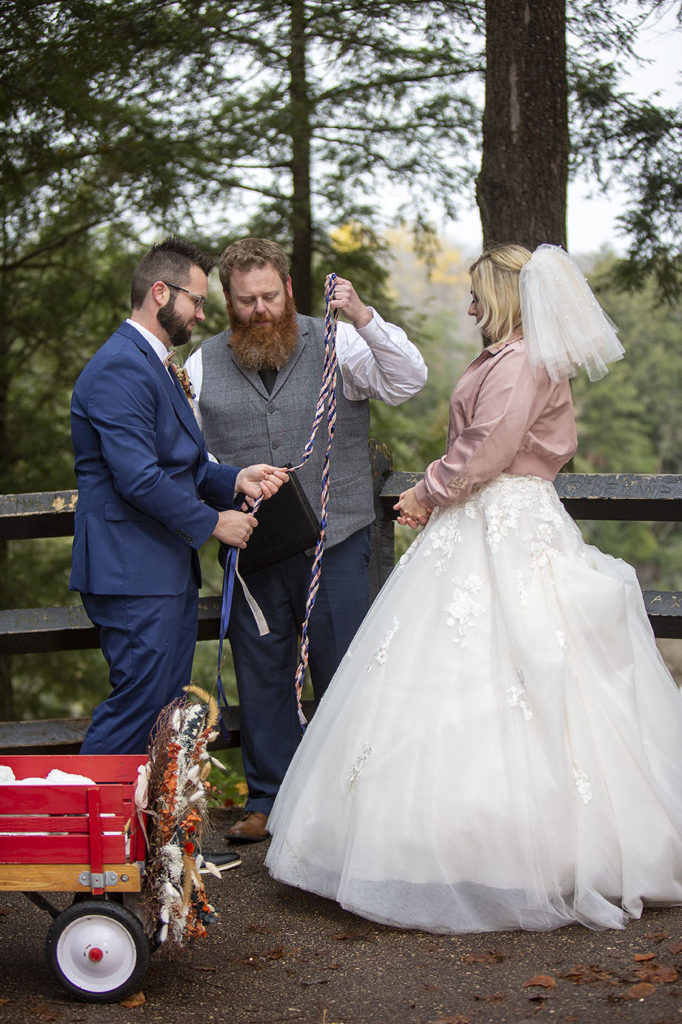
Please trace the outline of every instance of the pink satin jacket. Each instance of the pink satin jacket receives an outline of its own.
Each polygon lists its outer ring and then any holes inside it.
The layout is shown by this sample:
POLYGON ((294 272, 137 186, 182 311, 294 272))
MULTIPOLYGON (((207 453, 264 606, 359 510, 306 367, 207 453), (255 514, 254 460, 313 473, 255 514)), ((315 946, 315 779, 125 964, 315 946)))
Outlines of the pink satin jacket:
POLYGON ((576 451, 577 436, 569 381, 555 383, 542 368, 533 373, 523 339, 483 350, 467 368, 455 388, 451 397, 446 455, 430 465, 415 490, 416 499, 426 507, 449 505, 466 499, 477 486, 486 483, 502 472, 518 475, 531 475, 551 480, 576 451))

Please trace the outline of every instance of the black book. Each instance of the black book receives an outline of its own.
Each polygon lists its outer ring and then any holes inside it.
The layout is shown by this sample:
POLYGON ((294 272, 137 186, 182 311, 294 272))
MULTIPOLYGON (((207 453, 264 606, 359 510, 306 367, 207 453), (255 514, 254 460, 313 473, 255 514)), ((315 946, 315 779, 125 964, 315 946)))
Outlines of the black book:
MULTIPOLYGON (((267 567, 293 555, 315 547, 320 535, 320 524, 295 474, 291 474, 287 483, 283 485, 272 498, 264 500, 255 514, 258 524, 244 549, 239 549, 239 573, 245 575, 267 567)), ((220 561, 224 567, 226 556, 226 546, 221 544, 220 561)))

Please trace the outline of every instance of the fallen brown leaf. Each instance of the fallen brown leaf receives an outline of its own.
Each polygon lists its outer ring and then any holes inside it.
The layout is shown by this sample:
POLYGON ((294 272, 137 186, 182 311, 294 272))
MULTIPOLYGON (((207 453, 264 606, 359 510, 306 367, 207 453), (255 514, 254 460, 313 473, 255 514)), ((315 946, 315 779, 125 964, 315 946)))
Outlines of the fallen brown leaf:
POLYGON ((649 964, 637 969, 637 976, 643 981, 655 983, 656 982, 670 983, 677 981, 679 977, 679 973, 676 968, 669 966, 654 964, 649 964))
POLYGON ((674 942, 669 944, 666 948, 668 951, 674 955, 677 955, 682 952, 682 942, 674 942))
POLYGON ((561 976, 575 984, 590 984, 598 982, 607 982, 613 984, 617 984, 611 973, 603 970, 597 964, 577 964, 561 976))
POLYGON ((136 1008, 145 1004, 146 1000, 144 993, 140 991, 128 997, 120 1002, 120 1005, 129 1008, 136 1008))
POLYGON ((325 978, 317 978, 313 979, 301 981, 301 985, 304 987, 315 985, 321 985, 329 983, 329 979, 325 978))
POLYGON ((268 960, 278 960, 283 958, 286 956, 286 952, 282 947, 278 947, 261 954, 261 958, 268 960))
POLYGON ((644 938, 656 943, 659 943, 670 937, 668 932, 657 933, 649 934, 645 935, 644 938))
POLYGON ((556 980, 551 976, 539 974, 535 976, 531 979, 523 983, 522 988, 525 988, 533 986, 537 986, 550 989, 556 987, 556 980))
POLYGON ((461 957, 461 961, 466 964, 474 964, 479 963, 483 964, 498 963, 504 961, 505 956, 495 949, 487 950, 482 953, 471 953, 465 954, 461 957))
POLYGON ((634 960, 637 962, 649 961, 655 958, 655 953, 645 953, 641 954, 637 952, 634 956, 634 960))
POLYGON ((475 1001, 481 1001, 495 1003, 503 1002, 505 998, 505 992, 499 991, 494 993, 483 995, 477 994, 473 997, 475 1001))
POLYGON ((630 987, 625 994, 623 998, 633 1000, 647 997, 653 994, 656 990, 656 986, 646 982, 640 982, 630 987))

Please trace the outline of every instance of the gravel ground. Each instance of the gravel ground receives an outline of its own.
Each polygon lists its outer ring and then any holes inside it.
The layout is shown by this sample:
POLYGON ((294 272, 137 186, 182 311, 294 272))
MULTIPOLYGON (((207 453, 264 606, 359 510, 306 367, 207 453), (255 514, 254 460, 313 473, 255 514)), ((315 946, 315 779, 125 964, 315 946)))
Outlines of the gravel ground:
MULTIPOLYGON (((596 933, 576 926, 549 933, 514 932, 464 936, 445 936, 387 928, 353 916, 326 900, 273 883, 263 866, 266 843, 241 846, 243 865, 207 882, 207 891, 221 917, 206 939, 181 952, 154 954, 137 1006, 87 1004, 74 1000, 53 979, 43 952, 50 918, 19 894, 0 893, 0 1022, 118 1023, 132 1021, 183 1024, 186 1020, 234 1024, 470 1024, 544 1021, 598 1024, 611 1021, 632 1024, 672 1024, 682 1019, 682 909, 648 910, 641 921, 632 922, 625 931, 596 933)), ((213 815, 217 828, 214 844, 236 813, 219 811, 213 815)), ((67 906, 70 895, 52 897, 56 905, 67 906)))

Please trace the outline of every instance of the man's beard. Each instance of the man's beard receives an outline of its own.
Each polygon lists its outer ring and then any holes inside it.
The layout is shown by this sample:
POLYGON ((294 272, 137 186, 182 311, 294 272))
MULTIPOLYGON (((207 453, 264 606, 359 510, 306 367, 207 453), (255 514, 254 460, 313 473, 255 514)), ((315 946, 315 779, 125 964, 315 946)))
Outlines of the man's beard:
POLYGON ((172 347, 180 347, 190 340, 192 331, 189 325, 189 321, 184 320, 181 316, 175 309, 175 295, 173 294, 166 305, 158 309, 157 314, 157 318, 158 322, 168 335, 172 347))
POLYGON ((296 347, 298 336, 298 324, 295 305, 292 297, 287 294, 285 298, 285 311, 279 319, 263 323, 254 322, 253 316, 248 324, 241 323, 235 316, 232 310, 228 307, 231 327, 230 344, 236 358, 243 367, 257 372, 263 369, 271 369, 278 370, 286 364, 296 347))

